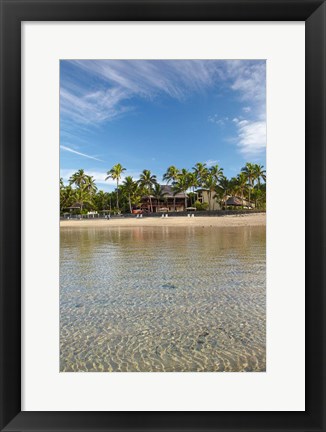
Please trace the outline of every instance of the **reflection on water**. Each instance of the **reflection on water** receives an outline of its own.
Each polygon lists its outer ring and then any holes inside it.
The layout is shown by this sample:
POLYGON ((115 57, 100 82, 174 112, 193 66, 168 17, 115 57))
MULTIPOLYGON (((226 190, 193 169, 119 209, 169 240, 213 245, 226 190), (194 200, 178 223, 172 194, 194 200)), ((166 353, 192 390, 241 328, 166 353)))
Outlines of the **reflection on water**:
POLYGON ((60 289, 60 371, 71 371, 265 371, 266 363, 265 340, 266 327, 265 312, 266 256, 265 227, 239 227, 225 228, 209 227, 109 228, 61 228, 60 289))

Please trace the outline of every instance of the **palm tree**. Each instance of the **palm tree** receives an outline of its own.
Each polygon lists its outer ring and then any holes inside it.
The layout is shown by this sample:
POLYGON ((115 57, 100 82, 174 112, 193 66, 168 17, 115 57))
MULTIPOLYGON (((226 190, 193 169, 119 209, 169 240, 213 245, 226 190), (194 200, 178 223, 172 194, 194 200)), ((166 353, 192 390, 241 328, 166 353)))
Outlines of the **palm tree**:
POLYGON ((76 201, 76 189, 73 189, 70 185, 66 186, 60 184, 60 209, 61 211, 68 208, 69 207, 76 201))
MULTIPOLYGON (((173 166, 169 166, 166 172, 163 176, 163 180, 167 182, 167 185, 171 180, 173 184, 174 183, 176 182, 180 173, 179 169, 172 165, 173 166)), ((175 197, 174 195, 174 211, 176 210, 175 197)))
MULTIPOLYGON (((188 174, 188 178, 189 188, 192 188, 193 198, 195 202, 195 189, 198 185, 198 182, 196 174, 193 172, 189 172, 188 174)), ((194 202, 191 204, 194 205, 194 202)))
POLYGON ((196 163, 193 169, 197 179, 198 186, 203 187, 203 184, 208 173, 208 170, 205 163, 196 163))
POLYGON ((131 176, 127 176, 124 181, 123 184, 123 190, 128 196, 128 198, 130 213, 132 213, 132 206, 131 199, 132 195, 136 192, 137 187, 137 183, 135 182, 131 176))
POLYGON ((215 175, 213 175, 211 170, 209 170, 209 171, 205 178, 203 185, 208 191, 209 210, 211 210, 211 203, 212 193, 217 190, 216 189, 218 183, 215 175))
POLYGON ((249 205, 250 203, 250 196, 251 188, 253 187, 255 178, 256 178, 256 174, 255 165, 251 163, 246 163, 246 164, 241 170, 242 173, 244 173, 248 181, 248 186, 249 186, 248 190, 249 196, 249 205))
POLYGON ((265 183, 266 181, 266 171, 263 166, 259 164, 255 164, 254 167, 255 179, 257 180, 258 188, 259 190, 261 185, 260 180, 262 179, 265 183))
POLYGON ((93 205, 92 199, 87 191, 81 188, 78 188, 76 191, 76 199, 78 204, 80 204, 80 212, 82 213, 83 208, 84 204, 87 204, 92 207, 93 205))
POLYGON ((83 189, 89 193, 91 195, 95 194, 97 191, 97 187, 94 180, 93 176, 91 176, 85 175, 85 182, 83 186, 83 189))
POLYGON ((218 184, 223 175, 223 169, 221 168, 217 165, 210 167, 207 171, 202 183, 208 191, 209 205, 209 210, 211 210, 211 206, 212 194, 215 191, 218 184))
POLYGON ((159 205, 160 201, 164 201, 165 197, 165 193, 163 191, 162 187, 157 182, 154 186, 153 193, 154 198, 157 200, 157 212, 159 209, 159 205))
POLYGON ((119 163, 115 165, 107 172, 107 176, 105 180, 108 180, 109 178, 113 178, 111 179, 116 180, 117 186, 116 190, 117 192, 117 208, 119 211, 119 191, 118 193, 119 187, 119 181, 121 177, 121 175, 126 169, 119 163))
POLYGON ((223 179, 223 168, 220 168, 217 164, 213 166, 209 169, 210 174, 214 177, 217 183, 217 185, 222 177, 223 179))
POLYGON ((219 197, 221 201, 222 205, 226 210, 226 202, 228 198, 228 197, 231 193, 232 187, 231 181, 229 181, 225 176, 221 176, 223 177, 220 177, 219 181, 216 187, 216 191, 217 197, 219 197))
POLYGON ((175 194, 174 195, 179 192, 183 192, 185 195, 185 211, 187 207, 187 193, 186 193, 189 188, 189 179, 188 175, 189 173, 186 169, 182 169, 182 170, 179 175, 177 180, 174 185, 174 190, 175 194))
POLYGON ((266 183, 260 184, 257 183, 252 190, 252 192, 251 196, 255 203, 255 208, 259 208, 264 207, 265 204, 266 206, 266 183))
POLYGON ((96 206, 96 207, 98 211, 105 210, 107 206, 106 207, 107 201, 107 193, 105 193, 102 189, 95 194, 94 199, 96 206))
POLYGON ((69 179, 69 185, 75 184, 77 188, 79 188, 83 187, 84 184, 85 186, 86 180, 86 175, 83 169, 79 169, 77 172, 72 175, 69 179))
POLYGON ((145 169, 140 175, 140 180, 139 178, 138 184, 146 190, 148 191, 149 198, 150 202, 150 207, 152 213, 153 211, 151 196, 153 186, 157 183, 157 181, 156 176, 151 174, 151 171, 145 169))
MULTIPOLYGON (((242 172, 236 177, 236 179, 234 187, 235 192, 241 196, 242 200, 242 208, 244 205, 244 191, 245 191, 247 186, 248 186, 246 173, 242 172)), ((250 199, 249 202, 250 204, 250 199)))

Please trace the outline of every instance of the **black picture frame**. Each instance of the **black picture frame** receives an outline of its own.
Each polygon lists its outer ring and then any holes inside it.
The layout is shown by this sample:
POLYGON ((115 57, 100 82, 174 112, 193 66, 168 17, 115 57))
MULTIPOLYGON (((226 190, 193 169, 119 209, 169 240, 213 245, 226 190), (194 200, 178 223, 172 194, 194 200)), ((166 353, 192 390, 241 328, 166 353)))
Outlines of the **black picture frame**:
MULTIPOLYGON (((174 1, 52 0, 0 0, 1 10, 1 106, 1 139, 0 172, 1 190, 0 225, 1 229, 0 266, 1 289, 0 332, 0 431, 137 431, 216 431, 268 431, 326 431, 326 414, 325 385, 326 377, 325 338, 326 334, 325 303, 325 146, 326 6, 324 1, 316 0, 178 0, 174 1), (302 412, 35 412, 21 412, 21 216, 21 127, 21 22, 26 21, 136 21, 141 20, 166 21, 305 21, 306 64, 306 95, 306 189, 305 193, 306 245, 306 410, 302 412)), ((302 207, 294 211, 305 211, 302 207)), ((295 159, 292 166, 295 172, 295 159)))

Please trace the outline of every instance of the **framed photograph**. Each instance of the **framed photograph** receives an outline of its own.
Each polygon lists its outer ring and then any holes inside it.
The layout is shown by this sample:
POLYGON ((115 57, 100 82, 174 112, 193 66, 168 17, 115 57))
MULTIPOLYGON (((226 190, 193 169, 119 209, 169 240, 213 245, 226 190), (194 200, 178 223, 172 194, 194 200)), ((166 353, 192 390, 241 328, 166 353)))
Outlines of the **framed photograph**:
POLYGON ((325 283, 324 279, 325 237, 325 3, 321 1, 197 1, 61 1, 17 2, 1 0, 1 396, 0 425, 2 431, 33 430, 288 430, 325 431, 325 283))

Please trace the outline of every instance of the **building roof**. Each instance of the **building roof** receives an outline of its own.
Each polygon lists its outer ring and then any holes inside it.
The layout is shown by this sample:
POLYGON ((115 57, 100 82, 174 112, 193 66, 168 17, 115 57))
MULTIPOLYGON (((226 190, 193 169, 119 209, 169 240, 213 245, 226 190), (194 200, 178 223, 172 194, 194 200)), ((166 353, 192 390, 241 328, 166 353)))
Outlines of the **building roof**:
POLYGON ((243 199, 240 197, 234 196, 232 196, 228 198, 226 202, 226 205, 231 206, 251 206, 251 205, 248 200, 243 199))
POLYGON ((65 208, 67 209, 79 209, 83 206, 81 205, 83 204, 76 202, 74 204, 68 207, 65 208))
POLYGON ((186 196, 187 195, 183 192, 179 192, 175 194, 174 195, 173 187, 170 185, 161 185, 162 191, 163 194, 167 197, 185 198, 186 196))
MULTIPOLYGON (((179 192, 175 194, 174 195, 173 187, 170 185, 160 185, 162 190, 162 194, 163 194, 165 198, 183 198, 183 200, 186 196, 187 195, 183 192, 179 192)), ((148 198, 150 196, 146 195, 142 197, 144 198, 148 198)), ((155 196, 151 195, 152 198, 155 196)))

